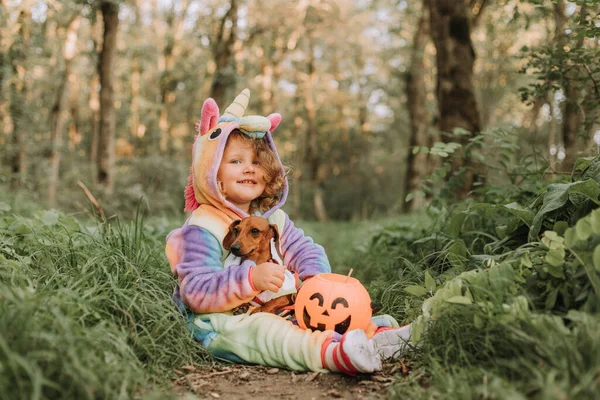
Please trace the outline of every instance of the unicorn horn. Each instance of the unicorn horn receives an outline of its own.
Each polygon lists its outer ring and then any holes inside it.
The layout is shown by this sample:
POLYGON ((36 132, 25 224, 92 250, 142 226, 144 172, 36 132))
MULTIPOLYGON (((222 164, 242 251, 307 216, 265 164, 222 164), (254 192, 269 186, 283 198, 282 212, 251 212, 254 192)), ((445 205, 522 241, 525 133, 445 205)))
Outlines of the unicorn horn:
POLYGON ((231 105, 229 105, 221 117, 228 117, 241 118, 243 115, 248 105, 249 101, 250 93, 249 89, 246 88, 235 98, 231 105))

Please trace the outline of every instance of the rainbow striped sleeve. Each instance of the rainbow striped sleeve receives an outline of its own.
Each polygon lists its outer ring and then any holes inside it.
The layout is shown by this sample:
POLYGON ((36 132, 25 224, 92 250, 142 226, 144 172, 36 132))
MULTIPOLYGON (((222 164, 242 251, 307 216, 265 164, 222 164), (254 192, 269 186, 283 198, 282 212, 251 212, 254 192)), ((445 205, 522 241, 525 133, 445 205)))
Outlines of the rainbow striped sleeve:
POLYGON ((240 305, 249 301, 259 292, 253 289, 249 279, 251 268, 256 264, 252 261, 246 261, 239 265, 232 265, 224 270, 222 260, 222 248, 217 239, 208 230, 195 226, 185 226, 173 232, 168 236, 166 252, 173 272, 178 278, 179 290, 176 296, 181 298, 184 304, 197 313, 208 313, 229 311, 240 305))
POLYGON ((289 269, 298 273, 301 280, 313 276, 320 273, 326 273, 331 272, 330 264, 323 247, 315 243, 311 237, 305 236, 303 230, 295 227, 287 214, 285 214, 285 222, 283 232, 280 239, 282 251, 284 258, 284 263, 289 269))

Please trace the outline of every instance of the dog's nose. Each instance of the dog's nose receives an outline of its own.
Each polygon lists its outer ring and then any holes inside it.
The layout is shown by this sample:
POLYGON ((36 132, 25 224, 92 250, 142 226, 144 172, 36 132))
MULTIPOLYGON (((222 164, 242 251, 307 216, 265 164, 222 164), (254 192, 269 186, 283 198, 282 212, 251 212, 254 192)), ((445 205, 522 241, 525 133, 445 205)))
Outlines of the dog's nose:
POLYGON ((239 256, 241 248, 240 244, 239 243, 235 243, 231 245, 230 249, 233 254, 237 256, 239 256))

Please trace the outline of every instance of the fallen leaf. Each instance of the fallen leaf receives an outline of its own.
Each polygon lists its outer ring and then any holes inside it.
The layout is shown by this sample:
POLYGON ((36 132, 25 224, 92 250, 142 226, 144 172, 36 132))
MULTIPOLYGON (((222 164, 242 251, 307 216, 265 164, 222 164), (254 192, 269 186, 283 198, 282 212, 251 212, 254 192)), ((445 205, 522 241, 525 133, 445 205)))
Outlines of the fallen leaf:
POLYGON ((321 372, 313 372, 307 376, 305 380, 308 382, 310 382, 314 380, 320 373, 321 372))
POLYGON ((325 394, 336 398, 340 398, 342 397, 341 393, 337 390, 335 389, 331 389, 325 394))
POLYGON ((372 386, 377 384, 376 382, 368 380, 363 380, 359 382, 360 385, 367 386, 372 386))
POLYGON ((211 391, 210 396, 211 396, 215 398, 220 398, 220 395, 216 393, 212 392, 211 391))
POLYGON ((291 373, 292 383, 297 383, 299 379, 299 377, 293 372, 291 373))
POLYGON ((247 371, 245 371, 239 375, 239 379, 246 380, 248 380, 250 376, 250 373, 247 371))
POLYGON ((371 380, 378 382, 386 383, 387 382, 393 382, 393 378, 382 376, 376 375, 372 375, 371 378, 371 380))
POLYGON ((221 375, 229 374, 231 371, 231 369, 227 368, 225 369, 207 374, 202 375, 202 377, 208 378, 211 377, 221 375))
POLYGON ((278 368, 272 368, 268 370, 265 372, 268 374, 276 374, 280 371, 279 370, 278 368))
POLYGON ((393 367, 391 371, 392 374, 396 372, 396 371, 400 371, 403 376, 405 376, 409 374, 411 370, 411 368, 409 364, 405 364, 403 361, 399 361, 398 364, 393 367))

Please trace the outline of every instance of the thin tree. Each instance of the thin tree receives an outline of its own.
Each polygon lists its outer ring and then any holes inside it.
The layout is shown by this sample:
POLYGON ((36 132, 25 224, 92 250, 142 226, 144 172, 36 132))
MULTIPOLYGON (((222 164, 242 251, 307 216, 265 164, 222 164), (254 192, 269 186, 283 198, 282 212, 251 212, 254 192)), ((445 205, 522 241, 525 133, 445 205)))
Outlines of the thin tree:
POLYGON ((26 103, 29 92, 29 88, 27 76, 28 69, 28 65, 27 61, 31 37, 31 5, 29 1, 24 1, 18 16, 16 29, 17 34, 9 50, 9 58, 12 64, 12 75, 10 83, 10 103, 9 110, 12 123, 11 148, 11 159, 10 161, 12 173, 11 185, 14 187, 22 186, 24 182, 26 173, 26 159, 27 155, 26 150, 26 145, 29 134, 29 128, 26 103))
POLYGON ((167 30, 164 36, 165 43, 161 55, 161 59, 159 63, 160 81, 160 87, 161 109, 159 120, 159 126, 161 134, 159 146, 162 153, 166 153, 170 147, 171 125, 169 109, 174 100, 174 91, 176 83, 173 76, 175 67, 175 55, 178 47, 183 39, 184 29, 184 22, 190 2, 188 1, 181 1, 179 5, 181 9, 178 14, 173 3, 171 9, 166 13, 167 30))
POLYGON ((230 7, 220 22, 215 40, 212 46, 212 53, 215 64, 215 69, 211 85, 210 96, 219 104, 225 104, 226 92, 229 88, 233 87, 235 83, 235 77, 231 65, 231 61, 234 50, 234 45, 237 34, 238 24, 238 5, 237 0, 230 0, 230 7), (231 27, 227 28, 228 24, 231 27))
MULTIPOLYGON (((426 108, 426 91, 424 58, 426 45, 429 37, 429 8, 424 0, 423 9, 414 36, 410 65, 406 77, 406 86, 407 102, 410 120, 411 134, 409 142, 409 150, 407 164, 407 172, 405 182, 405 194, 413 193, 419 189, 421 183, 429 170, 429 155, 423 152, 415 154, 412 150, 422 146, 431 147, 431 137, 426 133, 430 123, 426 108)), ((416 196, 409 202, 405 202, 403 208, 404 212, 409 209, 413 210, 421 208, 426 198, 422 196, 416 196)))
POLYGON ((63 150, 63 138, 67 120, 68 104, 70 85, 72 78, 72 61, 75 55, 77 39, 77 32, 79 28, 81 16, 78 9, 67 25, 66 34, 63 50, 64 68, 55 103, 51 112, 51 134, 52 146, 50 167, 50 171, 48 179, 48 201, 49 207, 56 207, 56 195, 59 176, 61 157, 63 150))
POLYGON ((328 218, 324 201, 322 185, 323 181, 321 162, 319 155, 318 142, 318 128, 316 118, 316 108, 314 100, 314 83, 316 80, 314 40, 312 29, 307 29, 307 58, 306 63, 307 71, 303 85, 303 89, 305 110, 306 131, 304 149, 305 147, 305 159, 313 192, 313 202, 315 217, 321 222, 326 222, 328 218))
MULTIPOLYGON (((562 169, 566 171, 571 171, 578 155, 578 137, 584 117, 583 109, 580 103, 584 96, 581 85, 578 81, 579 77, 579 68, 572 65, 565 65, 566 74, 563 85, 564 99, 564 103, 561 133, 565 154, 565 158, 562 162, 562 169)), ((569 43, 569 38, 567 32, 567 19, 564 0, 557 0, 554 5, 555 29, 555 38, 558 55, 566 59, 565 54, 566 51, 577 51, 583 47, 584 41, 584 35, 580 34, 575 42, 569 43), (574 48, 567 50, 569 44, 574 48)), ((580 23, 585 20, 587 11, 585 5, 580 8, 579 15, 580 23)))
POLYGON ((140 52, 139 52, 138 48, 141 44, 142 29, 141 18, 141 0, 134 0, 133 5, 135 14, 135 18, 133 26, 132 39, 135 50, 132 56, 131 89, 131 97, 129 125, 130 133, 132 138, 138 137, 140 125, 140 90, 141 68, 140 52))
MULTIPOLYGON (((9 129, 9 116, 6 111, 7 109, 8 95, 7 97, 8 87, 6 87, 7 77, 7 71, 4 66, 9 64, 8 50, 11 44, 11 38, 9 20, 8 18, 0 18, 0 143, 2 143, 6 140, 4 136, 9 129)), ((3 16, 7 15, 5 0, 0 0, 0 15, 3 16)), ((5 160, 0 159, 0 163, 5 160)))
POLYGON ((100 121, 100 102, 99 91, 100 93, 99 60, 95 57, 98 57, 102 50, 102 30, 99 21, 101 21, 102 16, 100 11, 97 9, 91 20, 91 38, 94 45, 95 55, 91 56, 96 65, 96 67, 91 78, 88 102, 88 106, 90 111, 89 118, 89 123, 91 132, 88 150, 88 156, 90 165, 93 171, 97 174, 100 121))
POLYGON ((98 183, 103 186, 108 194, 112 194, 114 186, 115 138, 116 119, 114 107, 114 91, 113 87, 114 79, 114 62, 116 49, 117 35, 119 21, 118 17, 119 5, 110 1, 103 1, 100 7, 103 19, 104 29, 102 50, 100 54, 98 65, 101 89, 100 92, 100 121, 98 155, 98 183))

